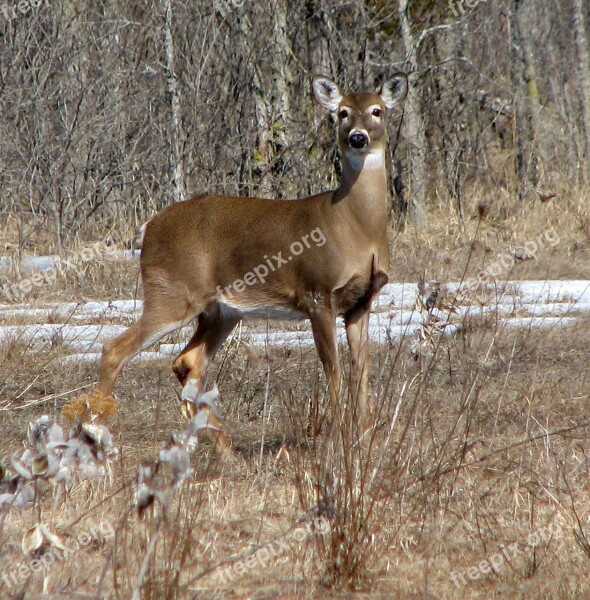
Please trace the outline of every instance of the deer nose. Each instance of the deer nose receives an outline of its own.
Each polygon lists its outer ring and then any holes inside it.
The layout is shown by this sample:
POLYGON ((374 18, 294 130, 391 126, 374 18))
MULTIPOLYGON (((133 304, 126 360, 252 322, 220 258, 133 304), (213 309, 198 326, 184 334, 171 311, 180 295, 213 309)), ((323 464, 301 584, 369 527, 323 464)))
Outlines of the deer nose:
POLYGON ((359 131, 353 131, 349 136, 349 142, 352 147, 356 149, 361 149, 368 145, 369 140, 368 136, 365 132, 359 131))

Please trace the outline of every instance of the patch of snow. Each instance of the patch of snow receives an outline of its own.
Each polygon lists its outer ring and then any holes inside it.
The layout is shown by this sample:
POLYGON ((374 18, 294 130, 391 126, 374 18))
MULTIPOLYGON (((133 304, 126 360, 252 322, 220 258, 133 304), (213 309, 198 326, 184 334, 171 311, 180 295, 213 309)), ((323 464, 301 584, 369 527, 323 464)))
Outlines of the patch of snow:
MULTIPOLYGON (((111 302, 101 301, 54 303, 41 303, 34 307, 25 304, 0 305, 0 320, 20 317, 40 321, 35 325, 0 325, 0 342, 17 339, 36 347, 58 344, 74 352, 63 359, 69 361, 98 361, 103 343, 128 329, 125 321, 136 320, 142 309, 142 300, 116 300, 111 302), (84 325, 77 324, 85 320, 108 320, 117 323, 84 325)), ((590 281, 523 281, 488 284, 487 289, 495 297, 485 305, 474 304, 458 306, 456 313, 450 317, 447 312, 434 309, 431 314, 444 328, 445 333, 451 333, 461 327, 460 320, 466 316, 478 318, 494 313, 499 327, 537 327, 568 326, 575 322, 579 313, 590 312, 590 281)), ((387 284, 375 301, 369 324, 369 333, 372 340, 382 343, 405 336, 411 336, 420 330, 423 315, 414 308, 419 287, 414 283, 387 284)), ((303 322, 296 331, 283 330, 275 326, 268 333, 250 327, 244 330, 244 339, 254 346, 313 347, 313 336, 308 322, 303 322)), ((169 359, 182 351, 184 343, 161 344, 158 352, 144 352, 139 359, 148 360, 169 359)), ((345 331, 341 318, 337 324, 338 343, 346 343, 345 331)), ((447 287, 451 292, 469 284, 448 283, 447 287)), ((188 340, 194 329, 190 326, 180 335, 188 340)))
POLYGON ((58 324, 48 324, 44 325, 20 325, 0 327, 0 343, 11 340, 16 340, 36 346, 58 343, 67 345, 77 341, 94 342, 104 342, 124 332, 127 328, 122 325, 85 325, 77 326, 58 324))
POLYGON ((400 284, 388 284, 384 286, 373 303, 375 308, 394 308, 398 309, 403 308, 410 308, 415 305, 418 288, 417 284, 411 283, 402 283, 400 284))
POLYGON ((14 268, 18 265, 21 269, 45 271, 54 268, 62 259, 57 255, 41 256, 29 255, 21 256, 20 264, 11 257, 0 257, 0 271, 8 271, 14 268))
MULTIPOLYGON (((0 272, 10 271, 18 266, 22 269, 30 270, 45 271, 49 270, 57 266, 62 260, 66 262, 67 258, 63 258, 58 255, 48 255, 44 256, 28 255, 21 256, 20 263, 10 256, 0 256, 0 272)), ((108 248, 108 252, 105 256, 105 260, 119 260, 134 261, 139 259, 142 250, 117 250, 108 248)))

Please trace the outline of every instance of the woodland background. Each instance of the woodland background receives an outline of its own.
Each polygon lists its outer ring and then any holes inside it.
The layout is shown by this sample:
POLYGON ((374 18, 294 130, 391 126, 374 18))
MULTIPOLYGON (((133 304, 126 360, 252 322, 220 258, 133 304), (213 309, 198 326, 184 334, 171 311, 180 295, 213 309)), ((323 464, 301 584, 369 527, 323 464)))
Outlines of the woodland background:
POLYGON ((308 195, 337 185, 338 159, 330 122, 313 103, 310 84, 313 73, 329 74, 347 89, 376 88, 384 76, 400 69, 409 73, 412 87, 404 107, 391 120, 391 223, 427 228, 434 206, 462 220, 472 217, 483 202, 499 218, 520 205, 560 191, 585 190, 590 177, 590 67, 588 34, 590 6, 587 0, 482 0, 472 6, 425 0, 387 0, 151 1, 90 0, 83 3, 51 0, 25 13, 0 13, 0 211, 5 249, 57 251, 83 239, 107 238, 130 247, 137 228, 163 206, 196 193, 218 192, 287 198, 308 195))
MULTIPOLYGON (((69 431, 72 408, 92 405, 101 344, 137 320, 140 292, 135 253, 118 251, 138 246, 137 229, 161 208, 196 193, 224 193, 291 198, 337 187, 340 167, 332 123, 312 99, 311 76, 325 73, 350 90, 376 89, 386 76, 401 69, 410 75, 410 95, 389 120, 391 288, 382 294, 372 316, 387 329, 371 350, 371 407, 376 426, 360 438, 352 385, 344 395, 336 435, 308 436, 316 409, 329 410, 324 375, 316 351, 302 342, 273 347, 274 333, 311 335, 305 324, 271 325, 265 321, 237 327, 210 366, 209 377, 221 390, 219 406, 236 455, 224 463, 205 438, 189 458, 194 472, 177 491, 167 513, 157 502, 139 518, 137 469, 147 460, 160 467, 159 491, 170 492, 177 483, 163 471, 160 450, 188 426, 180 410, 180 387, 170 368, 171 358, 195 331, 190 325, 126 366, 114 392, 121 408, 108 425, 120 453, 107 463, 105 479, 78 478, 70 490, 41 478, 18 483, 34 493, 27 509, 0 505, 0 597, 170 598, 343 599, 590 598, 590 395, 590 43, 590 0, 419 0, 127 0, 42 0, 0 0, 0 503, 14 500, 11 469, 31 439, 31 423, 45 414, 69 431), (48 570, 17 581, 4 578, 30 563, 23 550, 36 522, 72 540, 104 523, 112 523, 116 538, 97 538, 48 570), (316 515, 330 518, 331 533, 293 543, 292 530, 316 515), (276 540, 290 541, 289 550, 238 576, 237 567, 276 540), (60 253, 56 268, 32 274, 17 258, 30 254, 60 253), (522 551, 491 571, 486 560, 516 545, 522 551)), ((341 348, 346 385, 350 360, 341 348)))

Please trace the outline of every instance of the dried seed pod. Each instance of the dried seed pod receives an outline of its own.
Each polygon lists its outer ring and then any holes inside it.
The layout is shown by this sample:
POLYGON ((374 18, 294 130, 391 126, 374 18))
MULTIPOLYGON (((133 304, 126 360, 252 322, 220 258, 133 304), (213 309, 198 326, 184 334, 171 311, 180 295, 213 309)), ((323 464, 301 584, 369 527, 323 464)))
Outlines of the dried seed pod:
POLYGON ((21 545, 24 555, 33 555, 39 552, 44 548, 48 546, 52 546, 62 550, 66 549, 65 541, 61 535, 51 530, 41 522, 24 533, 21 545))
POLYGON ((190 457, 187 451, 179 441, 173 436, 171 436, 166 448, 160 451, 159 456, 160 462, 169 463, 172 473, 172 485, 177 488, 188 476, 192 474, 192 470, 190 466, 190 457))
POLYGON ((478 205, 478 215, 480 219, 483 219, 487 217, 490 211, 490 207, 488 203, 484 202, 480 202, 478 205))
POLYGON ((47 476, 49 473, 49 464, 47 454, 38 456, 32 461, 31 467, 31 471, 34 476, 47 476))
POLYGON ((22 539, 21 546, 23 553, 27 556, 31 556, 42 548, 44 544, 44 536, 38 524, 25 532, 22 539))
POLYGON ((11 460, 12 466, 16 473, 25 479, 31 480, 33 477, 31 470, 17 458, 13 456, 11 460))
POLYGON ((65 539, 59 534, 49 529, 48 527, 41 523, 39 526, 48 545, 50 545, 62 550, 66 549, 65 539))
POLYGON ((542 203, 545 203, 551 200, 557 196, 557 194, 555 193, 544 190, 539 189, 535 189, 535 191, 542 203))

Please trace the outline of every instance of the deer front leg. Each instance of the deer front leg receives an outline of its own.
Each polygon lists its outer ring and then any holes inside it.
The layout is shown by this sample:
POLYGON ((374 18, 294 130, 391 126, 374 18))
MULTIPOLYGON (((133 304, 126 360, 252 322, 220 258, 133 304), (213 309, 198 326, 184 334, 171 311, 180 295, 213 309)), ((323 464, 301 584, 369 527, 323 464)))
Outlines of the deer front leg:
POLYGON ((330 308, 317 308, 311 312, 310 317, 314 340, 327 379, 330 396, 330 401, 331 419, 333 424, 340 422, 340 392, 341 388, 340 369, 336 336, 336 315, 330 308))
POLYGON ((350 354, 352 374, 353 398, 356 402, 360 424, 361 435, 369 429, 371 425, 367 408, 368 390, 369 335, 370 302, 361 308, 345 318, 345 325, 350 354))

